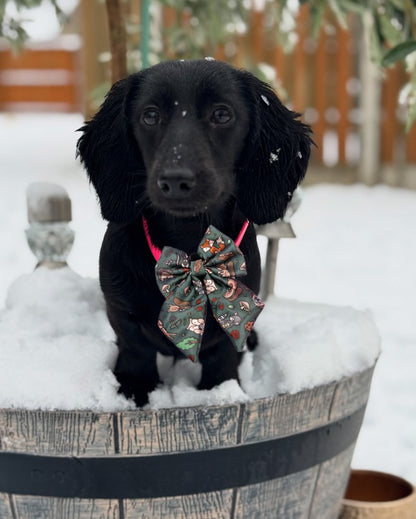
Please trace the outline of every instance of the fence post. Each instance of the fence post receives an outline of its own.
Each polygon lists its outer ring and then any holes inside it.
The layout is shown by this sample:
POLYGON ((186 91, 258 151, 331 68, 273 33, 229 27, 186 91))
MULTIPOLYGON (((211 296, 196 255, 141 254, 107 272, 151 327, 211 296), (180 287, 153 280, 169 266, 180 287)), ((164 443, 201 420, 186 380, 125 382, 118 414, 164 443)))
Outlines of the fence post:
MULTIPOLYGON (((367 185, 374 185, 380 181, 380 128, 381 120, 380 113, 381 91, 381 82, 379 74, 376 67, 370 60, 370 43, 365 35, 365 31, 361 29, 361 36, 362 42, 359 60, 361 83, 361 94, 360 101, 362 118, 361 129, 361 156, 359 168, 359 180, 367 185)), ((364 17, 363 24, 371 23, 368 18, 364 17)))

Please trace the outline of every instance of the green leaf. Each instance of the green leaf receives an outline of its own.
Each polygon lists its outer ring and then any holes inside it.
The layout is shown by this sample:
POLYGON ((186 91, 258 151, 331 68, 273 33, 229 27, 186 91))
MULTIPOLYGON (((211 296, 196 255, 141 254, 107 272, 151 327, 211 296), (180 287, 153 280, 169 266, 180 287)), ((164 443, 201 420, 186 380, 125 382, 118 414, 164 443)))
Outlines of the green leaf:
POLYGON ((311 18, 312 37, 315 39, 317 38, 323 23, 323 18, 326 8, 326 2, 322 0, 318 0, 318 1, 313 3, 310 8, 311 18))
POLYGON ((384 68, 398 61, 402 60, 409 54, 416 51, 416 40, 408 40, 410 41, 403 42, 397 45, 385 53, 382 59, 381 63, 384 68))
POLYGON ((352 13, 361 15, 368 9, 365 3, 352 0, 342 0, 340 3, 341 9, 345 12, 350 12, 352 13))
POLYGON ((336 0, 329 0, 329 5, 336 17, 339 25, 340 25, 342 29, 346 30, 347 28, 347 23, 346 14, 343 12, 341 7, 336 0))
POLYGON ((395 45, 399 43, 402 39, 402 30, 396 28, 392 23, 391 19, 389 15, 379 16, 380 29, 382 32, 384 40, 390 43, 390 45, 395 45))

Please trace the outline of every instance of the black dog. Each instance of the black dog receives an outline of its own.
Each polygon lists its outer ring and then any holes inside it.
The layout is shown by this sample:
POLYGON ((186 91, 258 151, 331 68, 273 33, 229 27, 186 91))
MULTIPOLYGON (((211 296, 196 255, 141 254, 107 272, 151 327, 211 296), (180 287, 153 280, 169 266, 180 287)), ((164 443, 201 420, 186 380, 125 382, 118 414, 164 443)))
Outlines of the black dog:
MULTIPOLYGON (((156 324, 164 299, 156 284, 154 259, 145 236, 142 216, 146 218, 151 238, 156 247, 171 246, 191 254, 195 251, 210 223, 234 240, 247 218, 250 224, 240 247, 246 259, 247 275, 241 281, 258 294, 260 279, 260 262, 253 223, 264 224, 282 217, 293 192, 305 173, 310 153, 310 128, 297 119, 298 115, 284 107, 270 87, 247 72, 237 70, 223 63, 209 60, 167 62, 144 70, 116 83, 95 117, 82 128, 83 133, 78 143, 78 152, 98 195, 103 216, 109 223, 100 254, 100 282, 106 301, 109 320, 116 333, 119 355, 115 371, 123 393, 141 405, 148 401, 148 394, 159 382, 156 360, 157 350, 165 355, 182 356, 179 351, 162 333, 156 324)), ((199 359, 202 365, 202 378, 198 388, 208 389, 230 378, 238 379, 237 369, 241 354, 237 353, 229 339, 212 316, 208 316, 199 359)))

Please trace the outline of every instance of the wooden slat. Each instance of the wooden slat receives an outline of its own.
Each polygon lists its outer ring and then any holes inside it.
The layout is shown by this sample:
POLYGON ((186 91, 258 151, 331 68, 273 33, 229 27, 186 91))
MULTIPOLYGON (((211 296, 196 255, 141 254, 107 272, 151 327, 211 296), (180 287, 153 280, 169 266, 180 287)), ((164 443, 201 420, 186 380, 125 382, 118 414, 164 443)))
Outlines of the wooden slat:
POLYGON ((144 499, 128 500, 124 500, 124 519, 139 519, 137 518, 155 519, 228 519, 233 516, 229 513, 232 509, 233 490, 225 490, 225 491, 174 497, 153 499, 149 500, 144 499))
POLYGON ((238 430, 239 405, 232 405, 224 407, 190 408, 182 408, 168 409, 161 412, 156 411, 120 413, 118 417, 118 426, 120 441, 120 454, 129 455, 141 455, 213 448, 231 446, 237 444, 238 430))
MULTIPOLYGON (((311 501, 310 508, 309 517, 326 518, 338 517, 339 511, 333 496, 339 495, 343 496, 348 482, 349 472, 350 467, 355 445, 353 445, 337 456, 325 462, 320 466, 316 476, 315 488, 313 497, 311 501), (332 506, 327 505, 332 502, 332 506)), ((328 410, 329 411, 328 418, 331 423, 366 405, 368 399, 374 367, 358 373, 353 377, 344 378, 336 384, 332 403, 328 410)))
POLYGON ((327 128, 327 124, 325 118, 325 111, 327 107, 327 84, 326 79, 327 75, 328 59, 326 48, 327 37, 323 30, 320 32, 317 44, 317 49, 314 56, 316 76, 314 78, 314 103, 313 107, 317 110, 318 118, 316 123, 312 126, 314 134, 313 137, 317 147, 313 151, 314 158, 319 158, 319 162, 322 162, 323 154, 323 136, 327 128))
POLYGON ((398 95, 400 87, 399 70, 397 66, 387 70, 385 79, 382 86, 381 130, 381 145, 380 149, 381 155, 381 159, 383 163, 392 163, 394 160, 394 154, 398 136, 400 132, 400 126, 396 117, 398 95))
POLYGON ((255 63, 259 63, 263 61, 264 51, 264 33, 263 18, 264 16, 262 11, 252 10, 250 14, 249 31, 248 37, 249 41, 249 46, 252 58, 255 63))
POLYGON ((167 59, 174 59, 176 58, 173 54, 169 49, 166 43, 166 35, 163 33, 168 31, 174 26, 176 18, 176 11, 174 8, 167 6, 163 6, 162 9, 162 42, 164 50, 164 54, 167 59))
POLYGON ((27 103, 31 102, 48 103, 66 103, 71 106, 77 106, 77 97, 75 89, 73 85, 41 86, 20 85, 8 86, 0 85, 0 106, 10 103, 27 103))
POLYGON ((10 507, 10 498, 8 494, 4 493, 0 493, 0 517, 3 519, 11 519, 13 518, 12 511, 10 507))
POLYGON ((89 519, 93 518, 106 519, 118 519, 122 517, 119 512, 120 506, 118 500, 99 500, 77 499, 51 498, 45 498, 33 496, 12 496, 13 503, 16 516, 4 517, 0 519, 89 519))
POLYGON ((15 54, 8 50, 0 51, 0 70, 13 69, 59 69, 72 70, 74 66, 74 52, 63 50, 26 50, 19 54, 15 54))
POLYGON ((323 463, 317 472, 314 490, 314 493, 311 499, 309 513, 306 518, 332 519, 337 518, 339 513, 340 503, 336 496, 343 496, 348 482, 350 466, 354 450, 354 445, 353 445, 337 456, 323 463))
MULTIPOLYGON (((309 504, 314 490, 314 484, 318 468, 317 466, 310 469, 283 478, 277 479, 261 484, 244 487, 238 490, 237 494, 234 518, 239 519, 259 518, 263 519, 290 518, 308 519, 309 504)), ((322 519, 334 519, 335 516, 324 515, 320 516, 311 516, 311 518, 322 519)))
POLYGON ((77 456, 102 456, 113 455, 115 451, 113 424, 113 415, 108 413, 97 414, 92 412, 62 411, 51 412, 23 410, 8 410, 0 409, 0 450, 10 452, 19 452, 35 454, 77 456))
POLYGON ((105 2, 101 1, 81 0, 79 4, 79 17, 82 41, 81 52, 81 62, 79 79, 82 84, 82 93, 81 106, 85 119, 89 119, 96 111, 98 107, 96 101, 91 94, 93 90, 107 81, 110 76, 110 61, 102 62, 97 58, 103 53, 109 51, 109 36, 107 16, 105 2))
POLYGON ((338 137, 338 154, 339 160, 342 164, 346 164, 346 143, 348 132, 350 126, 348 118, 352 103, 352 99, 347 90, 347 81, 353 74, 352 55, 349 47, 350 41, 350 33, 340 28, 337 31, 337 61, 339 65, 337 68, 337 107, 339 115, 339 120, 336 126, 338 137))
POLYGON ((329 417, 330 421, 336 421, 347 414, 359 409, 366 404, 370 388, 373 372, 373 368, 371 368, 355 374, 354 376, 345 378, 338 383, 337 383, 334 394, 334 398, 332 404, 329 417))
POLYGON ((47 110, 60 110, 77 112, 81 110, 81 97, 79 75, 79 52, 57 49, 39 49, 33 50, 29 49, 20 54, 15 55, 9 50, 0 50, 0 110, 16 110, 37 109, 42 111, 47 110))
POLYGON ((304 47, 307 29, 308 13, 307 7, 303 6, 299 11, 297 19, 297 29, 298 41, 293 53, 293 59, 294 65, 293 74, 293 88, 290 93, 294 110, 301 113, 306 109, 306 89, 309 87, 305 77, 306 64, 307 58, 304 47))
POLYGON ((328 409, 331 405, 336 384, 329 384, 310 391, 301 392, 294 395, 282 395, 277 399, 265 399, 246 403, 241 429, 241 443, 250 443, 269 440, 273 438, 283 437, 289 434, 295 434, 321 426, 327 421, 328 409))

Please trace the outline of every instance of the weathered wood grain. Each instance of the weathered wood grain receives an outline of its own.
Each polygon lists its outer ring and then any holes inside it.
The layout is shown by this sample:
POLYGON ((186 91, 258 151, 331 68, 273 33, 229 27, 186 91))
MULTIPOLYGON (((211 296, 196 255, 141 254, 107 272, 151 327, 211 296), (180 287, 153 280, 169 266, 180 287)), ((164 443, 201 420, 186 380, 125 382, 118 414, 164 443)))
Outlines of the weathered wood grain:
POLYGON ((334 519, 338 517, 342 498, 344 495, 348 481, 351 461, 354 449, 354 444, 343 452, 320 465, 316 478, 314 491, 310 501, 310 511, 306 518, 315 519, 334 519))
POLYGON ((193 450, 202 450, 235 445, 237 441, 238 420, 240 405, 235 405, 222 406, 166 409, 158 411, 129 411, 118 414, 118 433, 120 440, 120 454, 127 455, 133 455, 174 452, 193 450))
POLYGON ((289 519, 308 518, 308 510, 313 491, 313 486, 318 467, 313 468, 294 474, 267 482, 259 484, 247 486, 236 490, 236 501, 234 519, 246 519, 250 518, 267 519, 289 519))
MULTIPOLYGON (((96 457, 117 456, 143 456, 206 450, 264 441, 293 435, 317 428, 352 414, 367 402, 372 373, 370 369, 341 380, 293 395, 279 395, 246 403, 222 406, 130 411, 115 413, 95 413, 87 411, 51 412, 5 409, 0 409, 0 451, 57 456, 96 457)), ((0 519, 229 519, 335 519, 346 487, 353 450, 352 445, 337 456, 318 466, 267 482, 223 491, 153 499, 106 500, 54 498, 0 494, 0 519)))
POLYGON ((329 420, 333 421, 337 420, 343 416, 347 416, 366 404, 368 399, 374 367, 357 373, 351 377, 346 377, 339 381, 335 390, 333 402, 331 407, 329 410, 329 420))
POLYGON ((14 496, 13 498, 16 514, 19 519, 120 519, 119 504, 117 500, 98 500, 76 499, 52 498, 29 496, 14 496))
POLYGON ((63 455, 72 456, 103 456, 115 454, 113 420, 113 415, 109 413, 96 413, 85 411, 55 412, 6 409, 0 409, 0 450, 11 452, 23 452, 35 454, 63 455))
POLYGON ((5 519, 7 519, 12 518, 12 514, 10 506, 10 499, 8 494, 0 492, 0 518, 5 519))
POLYGON ((328 410, 331 404, 336 383, 317 387, 309 391, 305 391, 292 395, 280 395, 276 397, 253 401, 246 404, 242 419, 241 438, 241 443, 249 443, 268 440, 302 432, 324 425, 328 420, 328 410))
POLYGON ((158 518, 175 519, 229 519, 232 506, 233 490, 226 490, 221 492, 214 492, 199 494, 147 500, 125 500, 124 515, 125 519, 154 519, 158 518))

